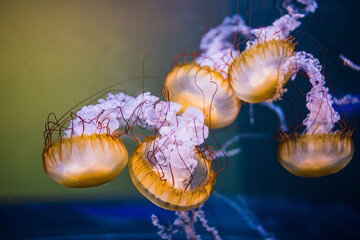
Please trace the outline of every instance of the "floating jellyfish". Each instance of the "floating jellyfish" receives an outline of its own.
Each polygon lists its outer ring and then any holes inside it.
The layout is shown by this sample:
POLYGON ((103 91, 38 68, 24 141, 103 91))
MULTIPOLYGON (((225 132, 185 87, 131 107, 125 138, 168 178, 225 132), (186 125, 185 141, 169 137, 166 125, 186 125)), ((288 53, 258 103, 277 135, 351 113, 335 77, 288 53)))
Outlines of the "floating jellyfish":
POLYGON ((167 126, 162 126, 159 130, 159 136, 155 137, 148 137, 135 151, 129 162, 129 169, 131 178, 138 190, 147 198, 155 204, 165 209, 177 211, 183 211, 193 209, 199 207, 209 198, 213 191, 216 179, 216 174, 212 168, 214 163, 213 154, 204 150, 200 150, 199 145, 203 143, 208 134, 208 129, 205 124, 205 117, 199 109, 190 107, 181 115, 177 116, 177 120, 167 126))
POLYGON ((273 101, 281 98, 286 89, 283 88, 287 82, 294 73, 295 66, 289 66, 290 62, 287 60, 294 55, 295 47, 294 38, 289 37, 289 33, 301 24, 297 19, 306 16, 303 14, 295 13, 291 15, 285 15, 277 20, 271 25, 263 28, 253 29, 245 24, 245 22, 240 15, 235 15, 224 19, 223 23, 212 29, 203 37, 200 46, 203 53, 195 60, 202 66, 209 66, 221 73, 230 84, 237 98, 243 101, 251 103, 257 103, 265 101, 273 101), (239 47, 240 36, 250 40, 247 42, 245 51, 240 52, 239 47))
MULTIPOLYGON (((243 101, 253 103, 278 100, 286 92, 285 85, 290 78, 294 79, 301 68, 307 73, 313 86, 312 90, 307 96, 307 106, 310 111, 309 115, 304 122, 306 129, 302 134, 282 135, 278 152, 279 161, 284 167, 295 175, 307 177, 324 176, 339 171, 352 159, 354 148, 351 136, 352 132, 350 128, 343 128, 339 131, 333 131, 334 125, 340 118, 332 106, 332 97, 328 93, 328 89, 324 87, 325 82, 320 71, 321 67, 312 55, 301 52, 295 52, 295 46, 294 39, 288 35, 301 24, 298 20, 310 12, 314 12, 317 6, 313 1, 309 1, 301 12, 290 4, 286 9, 290 12, 277 20, 271 25, 263 28, 253 29, 247 27, 243 21, 238 21, 240 32, 249 32, 254 36, 247 43, 246 51, 236 54, 226 40, 226 33, 216 28, 208 40, 208 50, 215 56, 224 55, 224 48, 228 53, 230 48, 231 56, 233 60, 228 69, 228 78, 236 96, 243 101)), ((223 24, 217 26, 223 29, 228 29, 229 25, 223 24)), ((240 16, 235 16, 231 19, 240 19, 240 16)), ((228 23, 232 21, 227 19, 228 23)))
POLYGON ((129 157, 127 149, 117 133, 119 125, 117 118, 119 111, 119 105, 117 101, 113 101, 105 104, 101 104, 86 106, 79 111, 75 117, 71 113, 67 118, 51 121, 46 124, 45 135, 45 145, 42 156, 44 169, 49 177, 60 184, 68 187, 77 188, 90 187, 104 184, 111 181, 116 178, 125 167, 129 157), (67 122, 71 122, 69 128, 64 131, 64 126, 67 122), (56 132, 59 136, 58 140, 53 140, 53 136, 56 132))
POLYGON ((202 38, 200 44, 200 53, 194 55, 194 61, 174 67, 166 77, 165 86, 165 96, 169 100, 177 102, 183 105, 182 113, 188 107, 192 106, 201 109, 206 116, 206 124, 212 128, 220 128, 230 125, 236 118, 240 111, 242 103, 236 97, 233 90, 228 81, 228 69, 235 56, 237 56, 237 51, 234 51, 234 43, 230 40, 232 35, 240 31, 245 35, 249 33, 250 29, 239 15, 235 15, 232 17, 226 17, 222 23, 214 28, 209 30, 202 38))
POLYGON ((278 158, 283 167, 293 174, 300 177, 319 177, 329 175, 337 172, 343 169, 351 160, 354 154, 354 144, 350 133, 337 133, 319 133, 293 134, 284 136, 281 140, 278 149, 278 158))
POLYGON ((129 169, 132 180, 140 192, 151 201, 161 207, 173 210, 187 210, 201 206, 210 196, 213 191, 217 172, 213 170, 215 154, 210 146, 201 151, 200 145, 204 143, 210 132, 205 124, 205 116, 200 109, 189 107, 183 114, 178 115, 182 107, 179 103, 164 101, 159 101, 158 97, 153 96, 149 93, 143 93, 136 97, 132 97, 123 93, 113 94, 109 93, 107 99, 100 99, 98 104, 85 106, 74 115, 71 119, 51 121, 46 125, 46 142, 43 155, 44 169, 52 179, 65 186, 72 187, 89 187, 103 184, 112 180, 122 171, 128 161, 128 153, 120 137, 126 135, 134 139, 139 145, 129 162, 129 169), (134 132, 134 126, 149 130, 154 134, 147 137, 134 132), (61 136, 59 140, 52 141, 52 135, 55 131, 61 136), (71 121, 67 129, 63 127, 67 121, 71 121))
MULTIPOLYGON (((129 96, 123 93, 109 94, 106 99, 100 99, 98 104, 86 106, 74 114, 70 113, 64 117, 46 124, 43 158, 44 168, 49 177, 62 185, 70 187, 88 187, 100 185, 113 180, 124 168, 128 162, 131 179, 141 194, 160 207, 170 210, 183 211, 199 207, 210 197, 214 189, 217 175, 224 167, 216 162, 217 159, 212 147, 206 145, 209 129, 227 126, 235 120, 241 108, 241 101, 255 103, 280 99, 287 90, 283 88, 290 78, 294 78, 300 69, 307 73, 313 86, 307 97, 307 106, 310 112, 304 123, 305 129, 303 133, 282 134, 278 151, 279 161, 286 169, 297 176, 308 177, 320 177, 337 172, 348 164, 354 153, 354 146, 351 136, 352 130, 344 126, 338 131, 334 131, 334 126, 341 119, 332 106, 333 100, 325 84, 318 61, 311 55, 304 52, 295 52, 295 43, 289 33, 301 24, 297 20, 305 15, 296 12, 283 16, 274 22, 272 26, 259 29, 252 29, 246 25, 239 15, 227 18, 217 27, 211 30, 205 35, 200 44, 201 54, 195 58, 193 62, 174 67, 165 80, 165 97, 168 101, 159 101, 159 98, 148 93, 143 93, 136 97, 129 96), (123 134, 132 137, 139 145, 130 160, 126 147, 120 138, 123 134), (242 35, 255 37, 248 41, 246 50, 241 54, 232 38, 237 35, 239 30, 242 35), (149 137, 135 132, 133 126, 149 130, 149 137), (57 134, 58 138, 53 140, 53 134, 57 134)), ((290 6, 289 11, 294 9, 290 6)))
POLYGON ((304 52, 295 52, 293 38, 289 37, 290 32, 295 29, 301 24, 298 20, 310 12, 314 12, 317 6, 313 1, 307 1, 304 10, 306 12, 300 14, 290 3, 286 9, 291 13, 281 17, 270 26, 251 30, 255 38, 247 42, 247 49, 235 58, 229 69, 229 80, 237 97, 246 102, 255 103, 280 99, 285 91, 284 86, 291 76, 293 80, 300 69, 306 72, 313 87, 306 97, 307 101, 306 105, 310 112, 304 122, 305 129, 303 133, 294 133, 289 135, 282 133, 278 150, 278 158, 281 164, 290 172, 300 177, 319 177, 337 172, 344 168, 352 158, 354 153, 354 146, 351 136, 353 131, 348 127, 342 126, 341 131, 334 131, 334 126, 341 119, 332 106, 333 100, 325 85, 325 80, 321 72, 321 65, 312 55, 304 52))
POLYGON ((95 134, 89 135, 85 134, 68 138, 64 137, 46 146, 43 151, 43 164, 45 171, 49 177, 60 184, 68 187, 77 188, 90 187, 104 184, 111 181, 117 177, 127 164, 129 158, 127 149, 122 141, 115 136, 107 134, 95 134))
POLYGON ((300 22, 296 20, 303 15, 297 14, 293 15, 285 15, 278 19, 270 26, 258 29, 251 30, 251 33, 255 36, 254 39, 247 42, 247 49, 234 59, 229 68, 229 81, 237 97, 243 101, 251 103, 259 103, 265 101, 273 101, 281 98, 281 97, 286 90, 284 88, 287 82, 294 73, 295 66, 289 66, 289 59, 294 55, 295 47, 294 39, 288 36, 291 31, 299 26, 300 22))
POLYGON ((210 196, 214 189, 215 181, 215 173, 212 167, 212 161, 207 158, 205 154, 196 151, 195 155, 196 165, 192 171, 187 169, 172 167, 171 163, 163 164, 156 160, 153 153, 160 150, 154 149, 154 139, 149 138, 145 140, 143 144, 139 146, 129 161, 129 168, 131 178, 138 190, 153 203, 165 209, 177 211, 184 211, 200 207, 210 196))
MULTIPOLYGON (((132 125, 143 126, 147 121, 156 124, 161 124, 158 114, 153 117, 154 105, 158 98, 147 93, 142 94, 135 98, 120 92, 114 95, 110 93, 106 99, 98 99, 99 104, 85 106, 75 113, 69 113, 58 120, 52 121, 48 120, 45 131, 45 145, 43 153, 43 163, 45 171, 50 178, 63 185, 69 187, 90 187, 104 184, 116 178, 126 166, 129 157, 127 149, 120 137, 124 134, 134 138, 139 144, 140 141, 132 130, 132 125), (59 136, 57 141, 52 139, 55 133, 59 136), (69 122, 68 128, 64 127, 69 122)), ((167 120, 166 116, 162 116, 165 122, 167 120)))
POLYGON ((229 84, 220 73, 212 70, 208 67, 202 67, 196 63, 188 63, 190 64, 179 65, 173 68, 166 78, 165 85, 166 92, 165 96, 170 100, 181 104, 183 113, 189 106, 200 108, 206 117, 206 124, 212 128, 220 128, 231 124, 237 117, 240 111, 241 103, 235 96, 229 84))
POLYGON ((325 81, 324 77, 321 73, 321 66, 318 61, 310 54, 303 52, 297 52, 293 59, 299 68, 306 72, 312 85, 312 88, 306 97, 309 113, 307 117, 303 122, 305 129, 303 133, 282 134, 280 140, 280 144, 278 148, 278 158, 283 167, 296 176, 305 177, 320 177, 335 173, 344 168, 350 161, 354 154, 354 144, 352 138, 352 131, 348 124, 340 125, 342 130, 333 131, 335 125, 340 119, 340 117, 333 107, 333 98, 329 93, 329 89, 325 87, 325 81))
POLYGON ((241 55, 234 60, 229 68, 229 80, 235 93, 238 98, 246 102, 253 103, 257 103, 272 99, 276 99, 281 97, 283 88, 293 73, 292 71, 282 71, 282 64, 286 63, 286 60, 294 55, 294 45, 289 39, 272 39, 253 46, 241 53, 241 55))

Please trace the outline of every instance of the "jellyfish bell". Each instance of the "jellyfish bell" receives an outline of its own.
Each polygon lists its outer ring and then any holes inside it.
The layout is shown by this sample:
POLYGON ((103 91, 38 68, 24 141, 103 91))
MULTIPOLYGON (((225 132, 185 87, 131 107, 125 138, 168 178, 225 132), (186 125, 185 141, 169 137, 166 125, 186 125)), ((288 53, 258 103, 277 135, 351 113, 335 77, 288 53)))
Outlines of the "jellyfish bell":
POLYGON ((287 14, 274 21, 271 25, 254 29, 249 29, 251 36, 247 44, 246 50, 242 52, 234 59, 229 68, 228 73, 230 83, 237 97, 243 101, 251 103, 257 103, 265 101, 273 101, 281 98, 285 91, 284 87, 291 76, 293 76, 296 70, 296 66, 292 60, 294 53, 296 44, 293 37, 289 36, 290 32, 297 28, 302 23, 297 20, 305 15, 297 14, 291 15, 287 14))
POLYGON ((234 95, 233 91, 228 83, 221 74, 216 71, 212 70, 208 67, 202 67, 198 64, 194 62, 174 67, 167 76, 165 82, 165 95, 168 100, 180 103, 183 106, 181 112, 184 112, 189 106, 200 108, 206 117, 206 124, 209 126, 211 120, 211 128, 217 128, 224 127, 231 124, 235 120, 241 109, 241 103, 234 95))
MULTIPOLYGON (((209 198, 213 191, 215 182, 215 176, 219 171, 215 172, 212 167, 217 159, 211 147, 206 145, 205 140, 209 134, 209 130, 205 123, 205 116, 199 108, 189 107, 181 115, 177 115, 173 120, 164 122, 157 130, 155 136, 149 136, 141 143, 129 161, 129 169, 131 178, 138 190, 147 198, 155 204, 163 208, 170 210, 183 211, 193 209, 199 207, 209 198), (200 145, 208 146, 202 151, 200 145)), ((181 110, 181 106, 176 111, 181 110)))
POLYGON ((121 104, 125 104, 128 96, 123 95, 115 96, 110 94, 106 101, 102 99, 99 100, 99 104, 85 106, 75 113, 70 111, 57 120, 55 114, 50 114, 47 122, 45 125, 45 145, 42 156, 44 170, 51 179, 66 187, 79 188, 91 187, 101 185, 109 182, 115 179, 126 166, 129 157, 128 152, 123 142, 120 138, 119 127, 119 113, 121 110, 121 104))
POLYGON ((341 133, 338 132, 334 133, 306 134, 294 134, 288 135, 282 139, 278 148, 278 152, 277 152, 279 161, 283 167, 293 174, 300 177, 321 177, 335 173, 343 169, 351 160, 354 154, 354 144, 350 133, 341 133))
POLYGON ((65 137, 53 142, 49 145, 45 146, 42 156, 44 169, 48 176, 55 181, 64 186, 74 188, 80 188, 91 187, 101 185, 111 181, 117 177, 127 164, 129 158, 127 149, 120 138, 107 134, 99 134, 95 133, 91 135, 84 134, 79 136, 65 137))
POLYGON ((333 106, 336 102, 325 85, 326 81, 321 71, 322 68, 318 60, 308 53, 302 52, 296 52, 294 56, 294 60, 299 67, 306 73, 312 86, 310 90, 306 95, 306 106, 309 111, 306 118, 303 120, 302 125, 295 126, 295 130, 289 134, 282 132, 280 135, 280 142, 277 153, 279 161, 283 167, 296 176, 305 177, 320 177, 336 173, 344 168, 351 160, 354 154, 354 144, 352 138, 352 134, 354 130, 350 121, 344 112, 344 106, 339 105, 340 114, 335 110, 333 106), (305 128, 302 132, 298 133, 297 129, 305 128), (341 128, 338 130, 334 129, 341 128))
POLYGON ((236 57, 229 67, 229 81, 233 89, 236 96, 243 101, 251 103, 257 103, 272 99, 278 99, 283 93, 283 88, 289 79, 293 74, 291 67, 287 66, 287 60, 293 56, 294 52, 294 45, 290 39, 275 38, 267 41, 260 42, 256 45, 251 47, 240 54, 240 56, 236 57))
POLYGON ((216 180, 211 160, 203 153, 195 149, 195 163, 193 169, 185 164, 180 167, 156 158, 154 153, 162 150, 155 146, 157 141, 152 137, 149 137, 136 149, 129 161, 129 168, 131 179, 139 191, 147 198, 156 205, 165 209, 176 211, 184 211, 194 209, 201 206, 209 198, 213 191, 216 180))
POLYGON ((236 118, 240 111, 242 103, 235 95, 233 90, 228 80, 228 68, 232 61, 234 56, 237 56, 232 39, 232 35, 238 32, 247 33, 251 30, 245 23, 241 16, 237 15, 230 17, 226 17, 221 24, 209 30, 201 39, 199 47, 200 51, 196 52, 186 53, 187 49, 191 48, 193 44, 173 59, 175 63, 179 63, 178 59, 184 57, 185 64, 180 64, 172 68, 165 81, 165 96, 169 100, 180 103, 183 107, 181 111, 183 112, 190 106, 200 108, 206 117, 206 124, 212 128, 220 128, 230 125, 236 118), (192 57, 194 61, 187 61, 188 57, 192 57))

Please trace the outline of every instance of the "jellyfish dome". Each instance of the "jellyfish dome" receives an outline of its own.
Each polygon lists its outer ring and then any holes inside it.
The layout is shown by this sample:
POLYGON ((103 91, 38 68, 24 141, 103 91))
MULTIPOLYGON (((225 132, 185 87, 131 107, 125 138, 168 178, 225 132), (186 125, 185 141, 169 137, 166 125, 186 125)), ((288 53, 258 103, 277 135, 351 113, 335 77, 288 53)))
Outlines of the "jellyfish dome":
POLYGON ((253 103, 257 103, 272 99, 276 99, 281 97, 283 88, 293 73, 288 67, 285 68, 282 66, 287 64, 287 60, 294 55, 294 45, 290 40, 277 39, 273 39, 253 46, 241 53, 239 57, 235 58, 229 68, 229 81, 237 97, 246 102, 253 103))
POLYGON ((116 178, 125 167, 128 161, 129 156, 126 148, 117 131, 120 125, 118 119, 121 103, 124 104, 125 99, 129 99, 125 95, 117 100, 111 95, 107 102, 103 100, 99 100, 100 104, 85 106, 75 114, 71 114, 59 119, 49 120, 45 128, 45 145, 42 156, 43 164, 45 171, 50 178, 62 185, 67 187, 78 188, 91 187, 101 185, 111 181, 116 178), (58 139, 52 139, 58 134, 58 139), (68 128, 63 127, 69 123, 68 128))
POLYGON ((68 187, 77 188, 91 187, 104 184, 111 181, 117 177, 127 164, 128 160, 128 153, 126 147, 120 139, 107 134, 96 134, 88 135, 84 134, 79 136, 74 136, 70 138, 63 138, 44 148, 43 153, 43 164, 45 171, 49 177, 60 184, 68 187))
POLYGON ((305 177, 320 177, 335 173, 343 169, 351 160, 354 154, 354 144, 350 134, 332 133, 327 134, 323 133, 321 134, 301 134, 299 135, 293 134, 282 139, 278 148, 278 158, 283 167, 296 176, 305 177))
POLYGON ((211 154, 206 154, 205 150, 201 151, 199 145, 204 144, 204 139, 208 137, 208 129, 205 123, 205 117, 199 109, 190 106, 182 115, 178 116, 176 121, 170 122, 159 129, 159 135, 155 137, 148 137, 136 150, 134 154, 129 161, 129 169, 131 178, 138 190, 147 198, 155 204, 163 208, 170 210, 183 211, 193 209, 199 207, 209 198, 213 191, 215 183, 215 173, 212 168, 213 162, 211 154))
POLYGON ((154 139, 149 137, 142 145, 138 147, 129 161, 129 169, 131 178, 138 190, 153 203, 165 209, 177 211, 184 211, 200 207, 209 198, 213 191, 215 183, 215 174, 212 168, 210 160, 206 158, 205 154, 196 151, 194 159, 196 165, 192 170, 185 167, 179 167, 170 163, 164 164, 155 158, 154 153, 159 150, 154 149, 154 139))
POLYGON ((305 130, 301 133, 282 134, 278 150, 278 159, 282 166, 294 175, 302 177, 320 177, 335 173, 344 168, 351 160, 354 154, 354 144, 352 138, 352 130, 344 124, 340 130, 334 131, 335 125, 340 119, 340 116, 333 107, 334 102, 329 90, 325 85, 325 79, 321 72, 321 66, 318 60, 310 54, 303 52, 295 52, 294 60, 299 68, 306 72, 312 85, 311 90, 306 94, 307 107, 309 112, 303 123, 305 130))
POLYGON ((183 112, 189 107, 196 107, 202 110, 206 117, 206 123, 209 127, 211 121, 211 128, 218 128, 226 126, 230 124, 235 120, 239 113, 241 108, 241 103, 235 96, 228 82, 223 77, 221 74, 207 67, 202 67, 196 63, 191 63, 174 67, 167 76, 165 82, 165 95, 168 99, 168 100, 176 102, 182 105, 182 108, 181 112, 183 112))
POLYGON ((297 20, 305 15, 297 14, 290 15, 286 14, 275 21, 269 26, 250 30, 251 34, 253 35, 246 45, 246 49, 238 56, 234 59, 229 68, 228 73, 230 83, 237 97, 245 102, 256 103, 280 99, 285 91, 284 87, 288 80, 294 73, 295 66, 293 66, 289 60, 293 57, 295 48, 292 37, 289 37, 290 32, 295 29, 302 23, 297 20))

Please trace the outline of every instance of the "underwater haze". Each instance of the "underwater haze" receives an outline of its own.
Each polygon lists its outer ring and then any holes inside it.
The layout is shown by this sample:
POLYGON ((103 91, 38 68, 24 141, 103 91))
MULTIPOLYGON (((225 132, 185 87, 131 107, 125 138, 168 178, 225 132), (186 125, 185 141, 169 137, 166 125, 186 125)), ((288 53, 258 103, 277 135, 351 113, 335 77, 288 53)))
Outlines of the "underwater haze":
MULTIPOLYGON (((202 218, 195 219, 196 235, 190 236, 185 227, 191 225, 173 211, 163 209, 155 205, 140 193, 132 181, 127 166, 116 179, 103 185, 89 188, 67 188, 50 179, 44 170, 42 159, 45 125, 50 112, 60 116, 83 100, 109 86, 122 82, 112 88, 113 92, 122 91, 131 96, 136 96, 146 91, 156 96, 163 96, 163 85, 169 72, 183 53, 197 52, 202 37, 211 29, 221 24, 225 17, 240 13, 248 27, 257 28, 270 25, 288 12, 283 2, 291 3, 296 8, 302 9, 308 1, 268 0, 197 0, 71 1, 14 1, 0 1, 0 99, 2 111, 0 119, 0 239, 201 239, 267 239, 291 240, 304 239, 360 239, 360 133, 360 48, 358 42, 360 35, 360 2, 356 0, 318 0, 316 11, 307 13, 300 19, 301 25, 290 34, 295 38, 296 50, 310 53, 319 60, 331 94, 337 99, 343 99, 334 110, 341 111, 350 119, 355 152, 351 161, 343 170, 327 176, 312 178, 299 177, 290 173, 279 163, 277 154, 279 127, 299 125, 306 116, 305 95, 310 86, 305 74, 299 74, 294 82, 290 80, 282 100, 271 104, 243 104, 240 114, 230 126, 213 130, 215 149, 225 148, 229 165, 217 175, 214 192, 201 209, 185 213, 191 216, 205 214, 211 229, 215 228, 219 238, 203 224, 202 218), (161 230, 154 222, 153 213, 166 228, 170 225, 179 231, 166 235, 157 234, 161 230), (351 63, 346 62, 341 56, 345 56, 351 63)), ((124 140, 131 156, 138 143, 129 138, 124 140)), ((242 52, 248 39, 237 40, 242 52)))

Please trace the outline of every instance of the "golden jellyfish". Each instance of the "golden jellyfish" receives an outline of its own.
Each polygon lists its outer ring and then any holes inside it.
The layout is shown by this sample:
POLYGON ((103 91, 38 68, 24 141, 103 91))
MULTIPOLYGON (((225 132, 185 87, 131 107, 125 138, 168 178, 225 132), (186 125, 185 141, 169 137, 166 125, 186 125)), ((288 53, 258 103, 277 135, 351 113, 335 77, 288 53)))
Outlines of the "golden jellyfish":
POLYGON ((78 188, 91 187, 101 185, 109 182, 116 178, 125 167, 129 157, 127 149, 120 137, 119 128, 118 114, 121 110, 119 106, 121 101, 115 101, 114 95, 109 95, 107 100, 99 100, 100 104, 85 106, 75 114, 69 112, 59 119, 53 114, 49 115, 48 121, 45 125, 45 145, 42 156, 44 170, 50 178, 58 183, 67 187, 78 188), (49 118, 52 116, 55 120, 49 118))
POLYGON ((220 128, 231 124, 235 120, 239 113, 241 108, 241 103, 235 96, 228 81, 219 73, 210 69, 209 67, 202 67, 194 62, 174 67, 167 76, 165 82, 165 95, 168 100, 179 103, 183 106, 181 112, 184 112, 189 106, 200 108, 206 117, 206 123, 209 127, 210 121, 212 128, 220 128))
POLYGON ((283 88, 293 73, 289 67, 283 67, 288 59, 294 55, 294 44, 288 39, 275 38, 267 41, 261 42, 256 45, 251 47, 240 54, 240 56, 236 57, 229 67, 229 80, 236 96, 243 101, 251 103, 257 103, 272 99, 278 99, 283 93, 283 88))
POLYGON ((127 164, 129 158, 127 149, 122 141, 118 137, 107 134, 99 134, 95 133, 91 135, 85 134, 71 137, 69 138, 65 137, 53 142, 45 147, 42 154, 43 164, 45 171, 50 178, 62 185, 73 188, 79 188, 90 187, 104 184, 111 181, 117 177, 127 164))
POLYGON ((279 161, 283 167, 296 176, 305 177, 320 177, 335 173, 343 169, 351 160, 354 154, 354 144, 350 133, 344 133, 337 132, 333 133, 307 134, 293 134, 284 136, 281 140, 277 152, 279 161))
POLYGON ((299 52, 295 54, 295 60, 298 67, 305 71, 313 88, 306 94, 306 106, 310 112, 302 123, 304 126, 296 126, 296 129, 305 127, 302 133, 294 132, 289 134, 281 133, 280 142, 277 153, 279 161, 283 167, 296 176, 305 177, 320 177, 335 173, 343 169, 351 160, 354 154, 354 144, 352 138, 352 131, 351 123, 344 114, 342 110, 342 106, 338 106, 341 111, 342 119, 340 118, 340 114, 332 107, 335 103, 334 98, 330 95, 329 90, 325 85, 325 79, 321 72, 321 66, 318 60, 310 54, 303 52, 299 52), (334 130, 335 126, 340 126, 340 130, 334 130))
POLYGON ((154 137, 149 137, 135 150, 134 155, 130 158, 128 167, 132 181, 140 192, 153 203, 165 209, 177 211, 184 211, 194 209, 201 206, 209 198, 213 191, 216 179, 216 175, 213 169, 211 160, 206 157, 205 154, 196 150, 195 158, 196 162, 196 166, 192 171, 188 165, 184 168, 180 169, 170 163, 165 163, 155 157, 155 152, 160 150, 154 147, 154 137))

